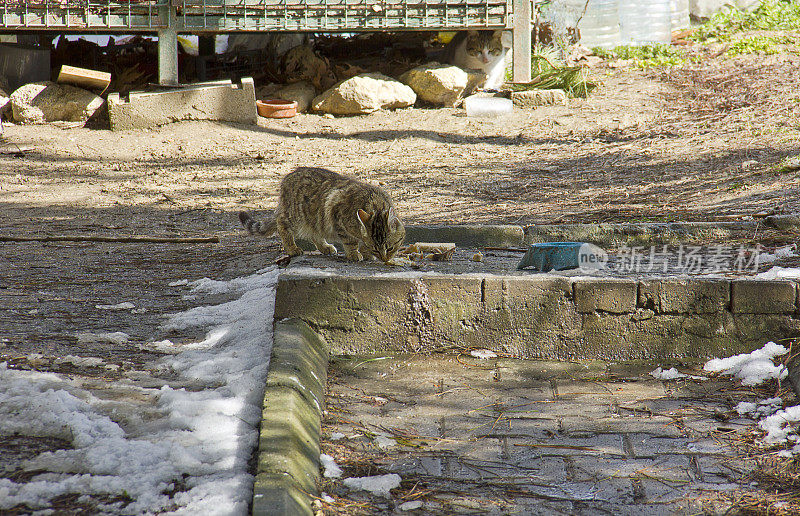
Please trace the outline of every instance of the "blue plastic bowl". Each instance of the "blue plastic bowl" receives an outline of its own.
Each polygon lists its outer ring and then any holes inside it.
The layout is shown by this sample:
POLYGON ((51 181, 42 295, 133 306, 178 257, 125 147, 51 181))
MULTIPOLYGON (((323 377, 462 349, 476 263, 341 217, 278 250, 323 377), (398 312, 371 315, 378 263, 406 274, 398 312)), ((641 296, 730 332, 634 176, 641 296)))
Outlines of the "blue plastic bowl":
POLYGON ((581 242, 550 242, 546 243, 532 244, 518 264, 517 269, 520 270, 529 268, 537 271, 544 272, 555 270, 561 270, 574 269, 580 267, 579 258, 579 250, 585 244, 581 242))

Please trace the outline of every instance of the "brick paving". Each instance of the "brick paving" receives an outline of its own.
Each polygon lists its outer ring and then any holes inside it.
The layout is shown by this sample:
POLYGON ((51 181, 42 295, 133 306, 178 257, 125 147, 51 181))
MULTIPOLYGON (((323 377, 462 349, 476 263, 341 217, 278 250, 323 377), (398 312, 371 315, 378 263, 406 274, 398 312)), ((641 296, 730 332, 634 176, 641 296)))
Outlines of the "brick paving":
POLYGON ((672 514, 725 513, 742 495, 759 488, 749 475, 757 465, 735 446, 736 438, 751 433, 754 423, 731 410, 738 401, 755 399, 756 394, 730 381, 720 379, 659 381, 647 374, 659 364, 612 366, 599 362, 573 363, 501 359, 479 360, 466 355, 395 356, 380 360, 336 358, 329 367, 327 411, 322 424, 322 452, 333 456, 344 471, 344 477, 397 473, 404 479, 389 499, 349 490, 338 480, 324 479, 320 488, 334 499, 314 502, 326 514, 672 514), (404 501, 422 500, 425 505, 411 513, 400 510, 404 501))

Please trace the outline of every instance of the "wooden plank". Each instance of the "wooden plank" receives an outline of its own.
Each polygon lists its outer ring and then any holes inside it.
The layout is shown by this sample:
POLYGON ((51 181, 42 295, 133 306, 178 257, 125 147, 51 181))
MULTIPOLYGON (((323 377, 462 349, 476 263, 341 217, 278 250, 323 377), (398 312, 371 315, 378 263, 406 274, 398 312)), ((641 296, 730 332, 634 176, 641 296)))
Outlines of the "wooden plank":
POLYGON ((111 73, 76 67, 67 65, 62 65, 57 80, 58 83, 71 84, 89 89, 104 90, 108 87, 111 81, 111 73))
POLYGON ((531 77, 531 4, 530 0, 513 0, 513 82, 531 82, 531 77))

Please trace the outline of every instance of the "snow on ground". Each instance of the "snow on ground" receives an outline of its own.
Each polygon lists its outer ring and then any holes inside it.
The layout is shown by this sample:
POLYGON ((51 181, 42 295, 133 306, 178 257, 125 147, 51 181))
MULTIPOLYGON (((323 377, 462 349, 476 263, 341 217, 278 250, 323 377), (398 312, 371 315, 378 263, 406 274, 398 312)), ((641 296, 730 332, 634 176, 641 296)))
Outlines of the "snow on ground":
MULTIPOLYGON (((187 283, 199 300, 205 295, 224 293, 239 296, 236 300, 213 306, 201 306, 169 316, 164 329, 180 331, 191 328, 207 329, 205 340, 183 347, 163 341, 152 346, 170 348, 173 353, 154 364, 155 369, 178 376, 171 385, 199 384, 202 388, 140 388, 131 383, 125 387, 137 395, 126 402, 102 400, 77 380, 56 374, 7 369, 7 363, 0 363, 0 434, 62 438, 71 442, 73 448, 43 453, 25 463, 26 470, 47 470, 23 484, 0 478, 0 512, 22 504, 46 510, 50 499, 65 493, 126 495, 133 500, 129 503, 119 501, 100 506, 100 510, 113 514, 165 513, 170 514, 246 514, 252 495, 253 479, 246 467, 257 443, 257 428, 261 415, 261 403, 272 342, 272 317, 277 270, 270 268, 248 277, 222 282, 205 279, 187 283), (171 497, 164 492, 176 491, 171 497)), ((83 337, 121 340, 120 331, 83 337)))
POLYGON ((727 375, 731 375, 742 380, 742 384, 746 386, 758 385, 769 379, 784 379, 788 374, 788 370, 782 364, 774 365, 773 358, 786 354, 789 349, 773 342, 768 342, 764 347, 749 354, 741 354, 726 358, 720 359, 715 358, 706 363, 704 367, 705 371, 714 372, 727 375))
POLYGON ((758 274, 754 276, 754 279, 764 280, 787 279, 800 279, 800 268, 786 268, 778 266, 774 266, 766 271, 758 274))
POLYGON ((660 366, 650 373, 650 375, 657 379, 666 380, 682 379, 687 378, 697 380, 703 380, 708 379, 704 376, 690 375, 681 373, 674 367, 667 370, 663 370, 660 366))
POLYGON ((350 477, 343 480, 344 485, 353 490, 364 490, 376 495, 388 498, 391 497, 390 490, 399 486, 401 482, 401 477, 396 474, 387 474, 383 475, 362 477, 350 477))

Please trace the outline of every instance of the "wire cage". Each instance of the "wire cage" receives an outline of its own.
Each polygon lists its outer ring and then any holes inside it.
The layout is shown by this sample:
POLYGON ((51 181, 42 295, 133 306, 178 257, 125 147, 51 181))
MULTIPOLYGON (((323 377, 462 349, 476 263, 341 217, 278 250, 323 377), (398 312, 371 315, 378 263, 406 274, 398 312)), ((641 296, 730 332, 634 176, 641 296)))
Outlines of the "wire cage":
POLYGON ((114 0, 0 0, 0 29, 19 30, 36 30, 149 31, 169 28, 184 32, 279 31, 306 31, 329 32, 400 30, 439 30, 473 28, 509 28, 511 0, 114 0))

